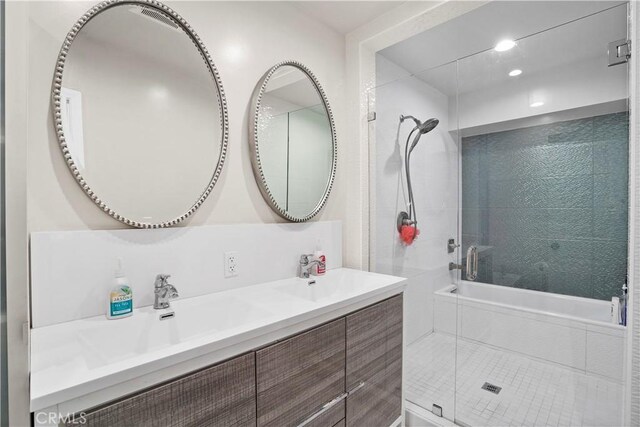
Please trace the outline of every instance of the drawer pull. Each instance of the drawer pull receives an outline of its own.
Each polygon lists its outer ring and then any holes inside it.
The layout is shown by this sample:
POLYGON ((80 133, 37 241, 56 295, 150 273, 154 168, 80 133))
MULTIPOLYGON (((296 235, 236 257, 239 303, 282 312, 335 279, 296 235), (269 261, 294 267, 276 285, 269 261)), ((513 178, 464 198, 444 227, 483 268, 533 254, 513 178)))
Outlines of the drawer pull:
POLYGON ((308 424, 330 409, 348 396, 350 394, 345 392, 332 400, 323 405, 320 410, 319 410, 313 414, 301 423, 297 427, 302 427, 308 424))
POLYGON ((358 385, 349 391, 338 396, 332 400, 323 405, 320 410, 319 410, 313 414, 308 418, 298 425, 298 427, 302 427, 308 424, 312 421, 317 418, 321 415, 326 412, 338 403, 364 386, 366 382, 360 382, 358 385))

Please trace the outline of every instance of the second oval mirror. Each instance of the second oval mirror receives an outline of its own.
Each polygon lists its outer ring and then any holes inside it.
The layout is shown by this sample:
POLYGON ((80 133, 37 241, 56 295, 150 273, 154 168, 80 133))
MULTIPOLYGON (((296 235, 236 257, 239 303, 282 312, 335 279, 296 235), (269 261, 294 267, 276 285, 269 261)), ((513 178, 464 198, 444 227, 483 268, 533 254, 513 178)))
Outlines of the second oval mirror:
POLYGON ((279 215, 291 221, 299 222, 309 220, 322 209, 328 197, 335 176, 337 147, 333 119, 326 96, 319 83, 311 72, 300 63, 289 61, 277 65, 267 72, 256 88, 253 99, 254 110, 250 131, 250 139, 253 171, 264 198, 279 215))

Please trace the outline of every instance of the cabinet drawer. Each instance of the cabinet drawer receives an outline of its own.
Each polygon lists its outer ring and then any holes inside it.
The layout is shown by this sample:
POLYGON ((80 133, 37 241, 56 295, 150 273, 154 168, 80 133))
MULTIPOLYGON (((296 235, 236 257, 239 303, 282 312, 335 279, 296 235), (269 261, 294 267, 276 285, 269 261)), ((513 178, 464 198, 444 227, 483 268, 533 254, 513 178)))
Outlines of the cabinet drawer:
POLYGON ((346 317, 346 350, 347 354, 346 371, 346 381, 347 391, 370 378, 376 373, 384 371, 386 364, 386 320, 385 301, 363 309, 346 317))
POLYGON ((345 392, 345 319, 342 318, 270 346, 256 352, 257 404, 257 426, 296 426, 319 410, 324 405, 345 392))
POLYGON ((177 380, 87 413, 85 426, 94 427, 167 426, 255 426, 255 353, 251 353, 197 372, 177 380))

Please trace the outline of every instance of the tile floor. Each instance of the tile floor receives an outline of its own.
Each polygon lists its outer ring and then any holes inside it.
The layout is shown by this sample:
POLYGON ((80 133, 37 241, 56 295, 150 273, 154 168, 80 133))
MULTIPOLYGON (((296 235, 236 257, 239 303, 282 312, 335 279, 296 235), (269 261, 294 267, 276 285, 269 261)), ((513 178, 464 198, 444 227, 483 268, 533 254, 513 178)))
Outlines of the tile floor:
POLYGON ((434 403, 443 407, 443 415, 461 425, 498 427, 503 426, 618 426, 622 424, 619 410, 622 393, 622 385, 604 378, 587 375, 571 369, 482 345, 476 342, 458 340, 458 350, 457 401, 454 395, 456 352, 456 340, 453 335, 434 333, 420 339, 408 346, 406 360, 407 400, 430 410, 434 403), (481 388, 485 381, 503 388, 497 395, 481 388), (454 418, 454 402, 456 409, 454 418))

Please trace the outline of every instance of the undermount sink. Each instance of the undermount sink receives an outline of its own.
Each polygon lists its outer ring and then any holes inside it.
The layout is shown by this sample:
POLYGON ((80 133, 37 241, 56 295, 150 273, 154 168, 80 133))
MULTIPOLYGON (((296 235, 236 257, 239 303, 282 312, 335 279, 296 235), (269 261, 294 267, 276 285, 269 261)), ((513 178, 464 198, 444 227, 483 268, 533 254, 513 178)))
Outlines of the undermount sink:
POLYGON ((312 277, 308 279, 296 279, 289 281, 285 284, 274 289, 278 291, 294 297, 311 301, 317 301, 344 296, 356 293, 367 287, 366 283, 348 279, 345 275, 338 278, 316 277, 312 277))
POLYGON ((97 366, 145 354, 201 337, 247 324, 270 315, 267 310, 233 297, 222 298, 214 304, 197 302, 197 298, 171 302, 171 309, 155 310, 149 307, 135 311, 133 316, 115 321, 97 321, 95 325, 89 325, 78 332, 78 338, 85 349, 87 363, 91 366, 97 366), (173 316, 160 321, 160 315, 173 312, 173 316))

